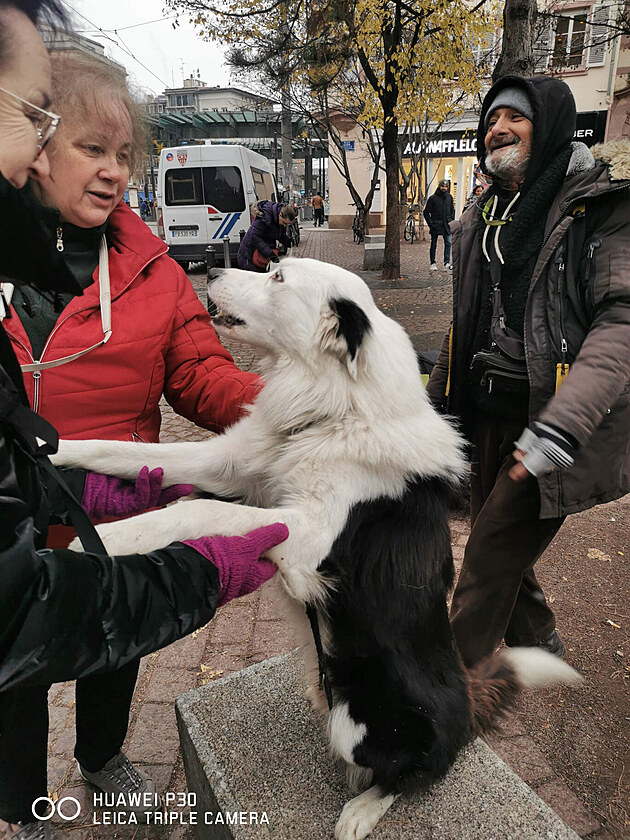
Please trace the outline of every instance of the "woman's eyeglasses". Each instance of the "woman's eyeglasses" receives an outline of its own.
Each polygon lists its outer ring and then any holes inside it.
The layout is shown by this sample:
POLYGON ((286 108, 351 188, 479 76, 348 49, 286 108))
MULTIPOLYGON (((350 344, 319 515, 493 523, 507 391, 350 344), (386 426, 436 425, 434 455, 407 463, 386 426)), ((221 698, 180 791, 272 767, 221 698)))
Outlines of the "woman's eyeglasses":
POLYGON ((61 119, 59 115, 45 110, 22 98, 12 92, 0 87, 0 91, 19 102, 28 107, 34 113, 24 114, 32 121, 36 128, 37 134, 37 156, 39 156, 52 137, 61 119))

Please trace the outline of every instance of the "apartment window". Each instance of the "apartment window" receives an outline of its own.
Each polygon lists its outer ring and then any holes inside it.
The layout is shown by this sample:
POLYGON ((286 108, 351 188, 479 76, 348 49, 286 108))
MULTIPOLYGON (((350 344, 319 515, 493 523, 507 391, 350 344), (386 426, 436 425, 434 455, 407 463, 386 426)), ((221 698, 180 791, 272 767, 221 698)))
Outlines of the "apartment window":
POLYGON ((585 65, 584 57, 586 37, 588 10, 584 9, 560 15, 557 20, 552 57, 552 66, 559 68, 576 68, 585 65))

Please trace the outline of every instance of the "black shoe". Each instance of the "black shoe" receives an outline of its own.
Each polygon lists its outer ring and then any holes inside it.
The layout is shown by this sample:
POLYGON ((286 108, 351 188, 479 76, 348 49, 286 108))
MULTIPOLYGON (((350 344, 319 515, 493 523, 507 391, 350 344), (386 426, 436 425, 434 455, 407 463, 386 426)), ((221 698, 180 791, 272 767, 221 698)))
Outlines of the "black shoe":
POLYGON ((566 652, 565 647, 556 630, 554 630, 547 638, 537 643, 535 647, 546 651, 564 660, 566 652))

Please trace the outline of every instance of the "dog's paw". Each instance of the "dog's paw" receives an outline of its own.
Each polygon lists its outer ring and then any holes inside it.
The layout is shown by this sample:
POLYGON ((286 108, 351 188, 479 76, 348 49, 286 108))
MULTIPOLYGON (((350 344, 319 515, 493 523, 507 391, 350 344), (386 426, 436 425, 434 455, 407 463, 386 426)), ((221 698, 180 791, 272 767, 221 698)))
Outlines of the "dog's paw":
POLYGON ((283 585, 290 597, 302 603, 315 603, 322 600, 326 593, 326 581, 317 571, 294 567, 282 554, 279 550, 283 546, 277 546, 265 555, 278 566, 283 585))
POLYGON ((395 795, 382 795, 381 789, 377 786, 373 786, 363 793, 348 802, 344 807, 335 828, 334 840, 362 840, 370 834, 382 816, 396 799, 395 795))

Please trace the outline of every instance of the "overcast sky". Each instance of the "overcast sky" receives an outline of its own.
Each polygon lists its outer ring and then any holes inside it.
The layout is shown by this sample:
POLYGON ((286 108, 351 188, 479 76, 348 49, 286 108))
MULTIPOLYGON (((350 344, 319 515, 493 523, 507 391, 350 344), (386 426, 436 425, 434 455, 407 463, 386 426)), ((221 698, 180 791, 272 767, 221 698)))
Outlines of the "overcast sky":
POLYGON ((209 85, 226 85, 230 83, 229 72, 223 64, 223 55, 221 49, 198 38, 186 18, 180 18, 179 26, 174 30, 172 19, 166 19, 172 12, 163 13, 163 0, 79 0, 63 0, 69 10, 74 10, 73 19, 75 27, 82 34, 104 45, 109 56, 126 67, 130 78, 146 90, 159 94, 165 87, 182 86, 182 61, 184 78, 200 73, 201 79, 209 85), (99 32, 98 28, 104 30, 106 34, 99 32))

